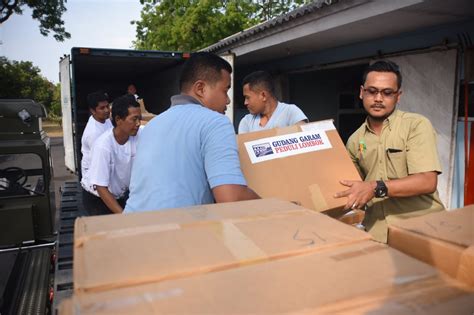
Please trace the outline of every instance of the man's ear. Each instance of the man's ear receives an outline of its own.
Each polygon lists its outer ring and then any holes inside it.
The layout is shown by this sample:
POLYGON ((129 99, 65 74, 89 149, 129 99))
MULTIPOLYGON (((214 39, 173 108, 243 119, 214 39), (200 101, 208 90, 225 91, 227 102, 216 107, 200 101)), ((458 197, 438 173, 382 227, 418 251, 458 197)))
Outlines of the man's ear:
POLYGON ((116 116, 113 118, 115 122, 116 127, 117 126, 119 126, 119 123, 122 119, 118 116, 116 116))
POLYGON ((399 90, 401 91, 398 92, 397 99, 396 103, 398 103, 401 97, 403 91, 399 90))
POLYGON ((206 85, 206 83, 202 80, 197 80, 193 85, 192 89, 193 89, 194 94, 200 98, 203 98, 205 93, 206 85))
POLYGON ((362 101, 363 98, 364 88, 361 84, 360 88, 360 92, 359 97, 362 101))
POLYGON ((263 101, 267 101, 269 95, 267 91, 262 89, 259 93, 260 97, 263 101))

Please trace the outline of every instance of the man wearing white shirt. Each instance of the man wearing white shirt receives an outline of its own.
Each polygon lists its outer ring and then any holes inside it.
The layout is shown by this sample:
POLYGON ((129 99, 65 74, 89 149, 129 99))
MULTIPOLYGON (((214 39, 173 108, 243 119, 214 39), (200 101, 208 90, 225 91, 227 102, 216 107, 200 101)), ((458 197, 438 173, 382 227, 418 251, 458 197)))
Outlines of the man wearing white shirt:
POLYGON ((91 198, 96 198, 95 204, 100 206, 97 214, 106 213, 106 208, 114 213, 121 213, 127 199, 133 161, 135 157, 141 118, 140 106, 132 95, 125 95, 118 98, 113 102, 112 115, 112 119, 113 129, 108 130, 97 139, 91 153, 91 162, 88 174, 82 179, 91 198))
POLYGON ((308 120, 305 114, 296 105, 279 102, 275 96, 273 80, 269 73, 262 71, 256 71, 246 76, 243 81, 243 93, 245 101, 245 105, 248 109, 250 113, 245 116, 240 122, 238 130, 239 134, 244 133, 280 127, 284 127, 296 124, 306 123, 308 120))
POLYGON ((106 93, 99 91, 88 94, 87 99, 88 104, 91 115, 84 130, 81 141, 81 151, 82 155, 81 166, 81 171, 82 177, 86 176, 90 166, 90 153, 94 143, 98 137, 104 133, 107 130, 113 128, 110 118, 110 107, 107 94, 106 93))

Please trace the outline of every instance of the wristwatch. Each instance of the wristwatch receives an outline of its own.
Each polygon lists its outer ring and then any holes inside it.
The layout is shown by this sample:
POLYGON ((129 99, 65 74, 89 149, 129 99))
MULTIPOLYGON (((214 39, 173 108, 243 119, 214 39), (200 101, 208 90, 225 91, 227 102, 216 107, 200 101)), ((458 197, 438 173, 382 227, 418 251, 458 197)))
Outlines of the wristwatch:
POLYGON ((375 197, 380 198, 382 198, 387 197, 388 193, 388 189, 384 182, 382 180, 378 180, 377 182, 376 180, 376 188, 374 189, 374 193, 375 197))

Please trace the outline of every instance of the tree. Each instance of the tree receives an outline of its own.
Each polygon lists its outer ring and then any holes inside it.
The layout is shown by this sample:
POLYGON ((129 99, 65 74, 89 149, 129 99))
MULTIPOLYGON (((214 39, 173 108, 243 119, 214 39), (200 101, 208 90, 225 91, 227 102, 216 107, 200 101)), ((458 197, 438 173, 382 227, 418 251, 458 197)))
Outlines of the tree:
POLYGON ((53 116, 58 117, 62 116, 61 101, 61 87, 60 83, 57 83, 54 87, 54 89, 51 103, 49 107, 50 116, 53 116))
POLYGON ((0 57, 0 98, 28 98, 43 104, 47 109, 49 113, 60 115, 60 106, 57 108, 60 103, 60 95, 57 91, 58 87, 40 75, 40 70, 30 62, 20 61, 11 61, 4 57, 0 57))
POLYGON ((137 49, 152 50, 193 51, 206 47, 222 39, 280 14, 291 10, 304 3, 311 2, 307 0, 261 0, 257 1, 245 0, 140 0, 143 5, 140 21, 133 21, 132 24, 136 24, 137 35, 134 44, 137 49))
POLYGON ((263 22, 291 11, 302 5, 307 4, 313 2, 313 0, 260 0, 256 1, 258 9, 257 14, 260 22, 263 22))
POLYGON ((58 41, 62 41, 71 37, 70 33, 66 32, 62 18, 62 14, 67 10, 64 4, 67 0, 1 0, 0 9, 0 24, 4 23, 13 14, 22 14, 23 10, 22 7, 26 6, 32 9, 33 13, 32 14, 33 19, 39 20, 40 25, 39 27, 41 35, 46 36, 52 31, 54 33, 53 37, 58 41))

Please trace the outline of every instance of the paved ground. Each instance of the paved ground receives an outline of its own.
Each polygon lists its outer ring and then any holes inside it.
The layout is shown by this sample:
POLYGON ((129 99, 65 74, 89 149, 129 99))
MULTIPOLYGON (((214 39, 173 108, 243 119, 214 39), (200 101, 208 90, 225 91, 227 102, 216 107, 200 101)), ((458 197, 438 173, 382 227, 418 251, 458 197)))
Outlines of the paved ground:
POLYGON ((51 140, 51 154, 53 162, 54 175, 55 195, 55 200, 57 209, 59 209, 60 199, 59 188, 67 181, 77 181, 77 176, 67 169, 65 165, 64 158, 64 153, 63 138, 62 127, 57 123, 49 120, 45 120, 42 124, 44 131, 47 133, 51 140))
POLYGON ((68 170, 65 165, 64 160, 64 153, 63 140, 62 136, 52 136, 53 133, 48 133, 51 138, 51 154, 53 162, 54 176, 55 194, 56 208, 59 209, 60 198, 59 189, 63 185, 65 181, 77 181, 77 176, 68 170))

